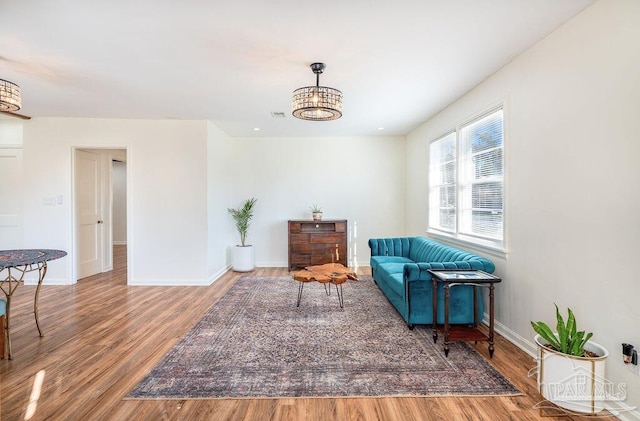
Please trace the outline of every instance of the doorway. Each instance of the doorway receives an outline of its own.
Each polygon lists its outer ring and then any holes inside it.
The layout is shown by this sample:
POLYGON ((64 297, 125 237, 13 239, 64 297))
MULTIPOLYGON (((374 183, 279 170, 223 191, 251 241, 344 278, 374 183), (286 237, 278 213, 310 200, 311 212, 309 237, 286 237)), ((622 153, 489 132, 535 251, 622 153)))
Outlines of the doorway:
MULTIPOLYGON (((128 230, 127 219, 127 149, 101 149, 75 148, 74 153, 74 237, 75 281, 80 280, 96 274, 112 271, 114 267, 114 246, 119 248, 116 254, 118 261, 118 271, 129 272, 126 263, 128 230), (126 267, 122 267, 123 260, 126 267)), ((129 279, 125 276, 125 283, 129 279)))

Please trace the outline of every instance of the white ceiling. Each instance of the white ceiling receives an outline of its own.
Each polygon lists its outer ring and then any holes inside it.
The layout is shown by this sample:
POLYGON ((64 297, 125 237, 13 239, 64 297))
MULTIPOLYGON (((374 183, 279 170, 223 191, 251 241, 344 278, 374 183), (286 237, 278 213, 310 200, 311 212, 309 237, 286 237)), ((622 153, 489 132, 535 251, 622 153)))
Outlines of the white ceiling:
POLYGON ((42 0, 24 1, 0 0, 0 77, 21 85, 24 105, 19 112, 34 117, 84 117, 154 119, 209 119, 231 136, 343 136, 404 135, 591 4, 596 0, 329 0, 314 2, 295 0, 122 0, 102 1, 42 0), (325 122, 301 121, 291 116, 291 93, 296 88, 315 84, 315 76, 308 66, 317 60, 328 65, 319 82, 344 92, 344 114, 340 120, 325 122), (285 119, 273 119, 270 112, 285 112, 285 119))

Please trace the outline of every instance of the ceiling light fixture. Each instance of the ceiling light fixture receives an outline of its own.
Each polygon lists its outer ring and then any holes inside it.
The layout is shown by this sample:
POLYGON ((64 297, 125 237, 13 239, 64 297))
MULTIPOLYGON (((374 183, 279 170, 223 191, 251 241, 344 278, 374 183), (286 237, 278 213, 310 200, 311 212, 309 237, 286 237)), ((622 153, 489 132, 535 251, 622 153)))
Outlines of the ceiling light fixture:
POLYGON ((316 74, 316 86, 308 86, 297 89, 293 92, 292 105, 292 114, 296 117, 304 120, 321 121, 335 120, 342 116, 343 104, 343 97, 342 92, 336 89, 319 85, 319 78, 326 66, 324 63, 314 63, 310 66, 312 71, 316 74))
POLYGON ((0 111, 7 112, 11 112, 19 110, 21 107, 21 92, 19 86, 9 81, 0 78, 0 111))

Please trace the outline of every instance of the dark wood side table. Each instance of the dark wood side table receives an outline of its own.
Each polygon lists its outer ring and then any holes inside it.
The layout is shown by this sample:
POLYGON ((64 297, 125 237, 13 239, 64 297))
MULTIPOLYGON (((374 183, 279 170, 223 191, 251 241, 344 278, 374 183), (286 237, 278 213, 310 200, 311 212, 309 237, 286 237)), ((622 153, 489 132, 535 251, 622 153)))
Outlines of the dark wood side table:
POLYGON ((437 326, 437 284, 442 282, 444 290, 444 348, 445 356, 448 356, 450 336, 449 313, 450 288, 459 285, 469 285, 474 287, 474 326, 466 329, 460 329, 452 340, 459 340, 464 341, 471 340, 475 341, 482 340, 488 341, 489 345, 488 349, 491 359, 494 352, 494 293, 495 283, 500 283, 502 279, 480 270, 449 270, 445 269, 439 270, 427 270, 432 275, 433 289, 433 335, 434 343, 437 342, 438 333, 437 326), (478 316, 478 308, 477 304, 479 287, 489 287, 489 334, 486 335, 478 329, 479 325, 478 316))

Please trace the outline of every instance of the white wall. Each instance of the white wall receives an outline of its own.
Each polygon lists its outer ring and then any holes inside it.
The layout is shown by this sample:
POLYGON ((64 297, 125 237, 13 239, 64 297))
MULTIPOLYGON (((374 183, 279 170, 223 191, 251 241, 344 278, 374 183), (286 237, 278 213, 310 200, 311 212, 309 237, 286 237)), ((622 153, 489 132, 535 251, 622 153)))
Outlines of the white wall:
POLYGON ((174 121, 36 118, 24 123, 24 247, 62 248, 70 255, 49 265, 46 283, 74 283, 72 228, 72 147, 93 148, 127 148, 128 154, 129 228, 131 232, 128 246, 129 258, 129 284, 208 284, 206 228, 207 224, 206 181, 207 122, 203 121, 174 121), (55 206, 43 206, 43 197, 63 195, 63 204, 55 206))
POLYGON ((369 253, 367 242, 370 237, 403 235, 404 228, 404 137, 340 138, 254 138, 232 139, 210 122, 151 121, 94 119, 34 119, 24 123, 24 181, 26 194, 23 211, 25 226, 23 238, 25 246, 66 249, 70 257, 51 263, 46 283, 73 283, 74 271, 72 192, 73 147, 97 149, 127 148, 127 184, 129 211, 127 223, 130 232, 129 255, 129 284, 208 284, 229 268, 231 247, 239 241, 227 208, 238 206, 249 197, 258 197, 256 214, 247 240, 256 246, 256 262, 258 266, 287 266, 288 252, 287 219, 310 219, 309 205, 316 202, 323 207, 325 219, 347 219, 349 223, 349 262, 353 265, 368 265, 369 253), (43 198, 63 196, 63 204, 44 207, 43 198))
POLYGON ((551 323, 554 319, 554 302, 564 309, 570 307, 576 314, 579 328, 594 332, 594 339, 607 347, 611 355, 607 363, 607 378, 614 383, 627 385, 627 406, 640 407, 640 378, 624 368, 620 356, 621 342, 629 342, 640 348, 640 279, 635 275, 634 264, 640 250, 640 171, 637 163, 640 152, 637 123, 640 113, 640 2, 633 0, 601 0, 556 31, 413 132, 407 139, 407 231, 411 234, 424 234, 427 224, 427 184, 428 142, 443 134, 457 123, 501 100, 506 100, 507 148, 507 257, 492 257, 504 282, 497 287, 496 317, 504 332, 526 349, 533 351, 531 320, 542 320, 551 323))
POLYGON ((113 244, 121 245, 126 244, 127 238, 126 202, 126 162, 113 161, 112 166, 112 178, 113 188, 112 192, 113 196, 113 244))
POLYGON ((211 282, 216 279, 230 267, 229 249, 235 238, 235 228, 227 212, 227 207, 235 207, 234 191, 241 190, 238 185, 238 175, 250 170, 242 165, 241 155, 236 153, 234 140, 211 123, 208 123, 207 156, 207 202, 208 228, 207 232, 208 240, 208 278, 211 282))
MULTIPOLYGON (((341 138, 236 138, 234 143, 238 156, 236 171, 238 179, 232 202, 226 206, 236 208, 246 199, 255 196, 258 200, 255 210, 255 216, 246 241, 256 247, 256 265, 261 266, 287 266, 288 252, 287 219, 311 219, 309 208, 315 202, 323 208, 323 219, 347 219, 349 226, 349 264, 368 265, 370 256, 367 242, 370 237, 396 236, 404 233, 404 137, 345 137, 341 138)), ((234 245, 240 240, 236 235, 234 245)))

